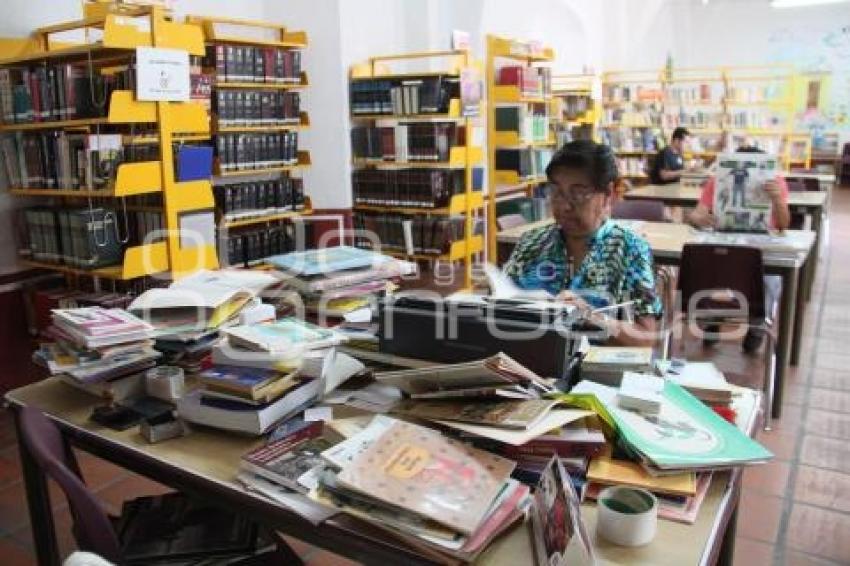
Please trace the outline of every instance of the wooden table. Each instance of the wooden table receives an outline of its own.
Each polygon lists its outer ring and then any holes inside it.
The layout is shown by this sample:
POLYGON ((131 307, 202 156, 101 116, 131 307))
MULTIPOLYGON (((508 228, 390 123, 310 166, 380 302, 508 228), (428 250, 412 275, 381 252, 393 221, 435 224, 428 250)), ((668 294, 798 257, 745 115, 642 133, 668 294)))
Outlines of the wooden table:
MULTIPOLYGON (((797 191, 789 192, 788 206, 791 212, 805 215, 811 218, 811 229, 816 233, 815 244, 811 251, 812 257, 811 270, 807 270, 803 283, 804 296, 807 301, 810 299, 819 257, 820 248, 824 240, 824 230, 826 215, 826 208, 829 197, 828 189, 820 191, 797 191)), ((662 185, 648 185, 633 189, 623 196, 628 200, 654 200, 663 202, 666 206, 685 207, 695 206, 701 194, 701 187, 685 186, 677 183, 662 185)), ((789 177, 829 178, 829 175, 807 173, 793 174, 787 173, 789 177)), ((827 182, 823 181, 823 186, 829 186, 827 182)))
MULTIPOLYGON (((159 482, 198 497, 215 498, 222 506, 247 515, 256 521, 317 546, 368 564, 433 564, 433 560, 367 523, 343 514, 337 515, 317 527, 281 505, 244 490, 234 481, 241 455, 258 444, 257 439, 195 426, 189 436, 152 445, 145 442, 136 429, 120 432, 104 428, 87 420, 91 410, 100 400, 52 378, 40 382, 12 391, 5 396, 16 416, 20 406, 35 406, 52 418, 72 444, 81 449, 159 482)), ((659 520, 658 535, 650 545, 635 549, 615 546, 595 536, 596 505, 588 503, 582 506, 583 517, 596 546, 600 564, 624 564, 667 565, 732 563, 737 503, 740 498, 740 471, 716 473, 696 522, 693 526, 659 520)), ((59 564, 49 496, 45 478, 21 441, 19 447, 37 556, 41 565, 59 564)), ((533 563, 529 523, 521 523, 493 543, 478 560, 479 564, 513 566, 533 563)), ((754 392, 746 410, 739 410, 740 427, 752 436, 758 421, 759 394, 754 392)))
MULTIPOLYGON (((804 293, 798 293, 798 288, 809 275, 807 271, 813 269, 811 253, 815 240, 815 232, 807 230, 788 230, 783 233, 783 250, 762 248, 765 273, 782 276, 782 287, 776 357, 776 386, 772 413, 775 418, 780 418, 786 372, 789 366, 798 363, 805 309, 804 293)), ((677 223, 620 221, 627 222, 649 242, 656 264, 678 266, 684 245, 688 243, 709 243, 736 244, 735 239, 739 235, 697 231, 687 224, 677 223)), ((552 218, 503 231, 497 237, 500 257, 505 257, 526 231, 553 223, 552 218)))

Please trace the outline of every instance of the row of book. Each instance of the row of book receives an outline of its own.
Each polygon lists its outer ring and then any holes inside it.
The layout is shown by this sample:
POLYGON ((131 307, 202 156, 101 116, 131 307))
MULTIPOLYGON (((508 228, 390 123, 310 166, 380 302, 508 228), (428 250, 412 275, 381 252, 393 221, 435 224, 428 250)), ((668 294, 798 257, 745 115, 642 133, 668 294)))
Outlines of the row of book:
POLYGON ((553 153, 552 148, 536 148, 514 149, 498 148, 495 152, 495 169, 501 171, 515 171, 521 179, 544 176, 546 167, 551 160, 553 153))
POLYGON ((458 128, 454 123, 424 123, 422 124, 400 124, 390 127, 355 127, 351 129, 352 151, 355 158, 376 160, 405 162, 410 161, 423 161, 444 162, 449 160, 451 147, 463 144, 465 139, 465 128, 458 128))
POLYGON ((268 257, 293 252, 296 248, 296 239, 295 228, 291 223, 275 222, 268 225, 259 225, 230 230, 220 243, 220 248, 227 261, 227 265, 238 267, 246 267, 264 262, 268 257))
POLYGON ((785 127, 787 120, 787 113, 768 109, 732 109, 729 114, 729 123, 732 128, 748 128, 761 129, 780 128, 785 127))
POLYGON ((687 86, 683 85, 669 86, 665 89, 665 102, 668 104, 683 105, 690 104, 707 104, 718 105, 722 103, 725 94, 723 84, 719 82, 713 83, 703 83, 696 85, 691 85, 687 86))
POLYGON ((604 124, 617 125, 629 127, 660 127, 662 120, 663 113, 660 105, 647 105, 638 109, 624 108, 606 108, 603 114, 602 120, 604 124))
POLYGON ((785 89, 780 80, 763 84, 747 84, 729 85, 726 92, 726 101, 730 103, 763 103, 771 101, 781 101, 785 94, 785 89))
POLYGON ((300 123, 300 92, 234 90, 220 87, 215 94, 213 107, 219 127, 246 126, 275 126, 300 123))
POLYGON ((725 117, 724 113, 717 110, 705 109, 707 110, 681 107, 677 111, 673 112, 669 111, 665 111, 663 118, 664 127, 672 130, 677 127, 701 128, 721 129, 725 121, 725 117))
POLYGON ((580 124, 572 125, 563 123, 556 126, 555 131, 555 141, 557 147, 561 147, 565 144, 575 140, 593 140, 593 125, 589 124, 580 124))
POLYGON ((214 187, 214 194, 216 206, 222 215, 228 220, 242 217, 262 215, 291 211, 303 210, 305 205, 304 188, 302 179, 287 176, 272 180, 218 185, 214 187))
POLYGON ((550 120, 546 108, 538 105, 530 109, 522 106, 495 107, 495 127, 496 131, 518 132, 521 143, 545 142, 549 140, 550 120))
POLYGON ((656 103, 662 101, 664 97, 664 93, 660 86, 652 85, 631 85, 609 84, 603 84, 602 91, 602 95, 603 101, 614 103, 632 103, 636 102, 645 103, 656 103))
POLYGON ((352 171, 353 196, 355 204, 432 208, 447 207, 452 196, 465 193, 465 169, 428 169, 424 168, 404 169, 385 169, 363 168, 352 171))
POLYGON ((124 146, 121 134, 76 134, 63 131, 51 131, 43 133, 27 133, 17 132, 13 135, 4 136, 0 143, 2 163, 11 187, 74 190, 80 189, 107 190, 114 179, 119 163, 159 159, 159 148, 157 144, 124 146))
POLYGON ((551 67, 531 67, 512 65, 500 67, 498 70, 497 79, 497 85, 513 85, 518 87, 522 95, 526 97, 537 98, 547 98, 551 96, 552 92, 551 67))
POLYGON ((441 254, 449 252, 452 243, 464 239, 466 219, 462 216, 436 218, 426 217, 409 217, 400 215, 355 213, 353 218, 354 226, 358 233, 358 247, 371 248, 377 245, 388 250, 408 254, 441 254))
POLYGON ((27 236, 29 255, 33 260, 67 265, 76 268, 89 269, 118 264, 122 261, 124 245, 137 245, 159 241, 164 237, 157 233, 165 229, 162 212, 146 211, 121 211, 105 208, 60 209, 45 207, 34 207, 23 211, 24 230, 27 236))
POLYGON ((229 44, 218 44, 208 47, 202 66, 215 74, 216 82, 243 82, 285 84, 301 84, 301 51, 296 49, 288 49, 269 47, 242 46, 229 44))
POLYGON ((561 102, 560 109, 563 119, 570 121, 575 121, 585 116, 585 114, 593 109, 594 105, 592 96, 583 94, 566 94, 558 97, 561 102))
POLYGON ((220 172, 224 173, 241 170, 248 170, 298 165, 298 132, 281 132, 280 133, 220 134, 216 135, 216 151, 220 172))
POLYGON ((602 143, 608 145, 616 151, 641 151, 654 152, 664 146, 665 142, 662 133, 660 129, 644 128, 623 128, 604 128, 600 129, 600 136, 602 143))
POLYGON ((372 114, 405 115, 440 113, 448 113, 451 99, 460 99, 460 82, 458 76, 440 75, 419 78, 399 79, 384 78, 380 79, 355 78, 350 81, 350 106, 352 115, 372 114))
POLYGON ((95 73, 85 62, 64 64, 0 69, 0 104, 4 123, 25 123, 83 119, 107 116, 111 93, 116 90, 133 90, 135 86, 135 69, 131 66, 117 72, 108 74, 95 73))

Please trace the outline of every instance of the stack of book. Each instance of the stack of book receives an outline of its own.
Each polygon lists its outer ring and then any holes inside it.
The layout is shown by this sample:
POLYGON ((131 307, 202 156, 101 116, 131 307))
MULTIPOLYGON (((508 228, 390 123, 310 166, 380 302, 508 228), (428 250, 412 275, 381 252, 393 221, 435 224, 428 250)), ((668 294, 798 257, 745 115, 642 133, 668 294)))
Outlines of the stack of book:
POLYGON ((651 475, 660 476, 686 472, 706 472, 739 466, 763 463, 772 458, 771 453, 674 382, 656 376, 660 408, 649 412, 622 407, 619 389, 584 380, 571 389, 570 395, 592 395, 599 403, 598 407, 606 420, 616 429, 619 443, 639 465, 651 475))
POLYGON ((109 381, 146 370, 155 365, 160 354, 152 348, 153 343, 151 339, 152 329, 150 325, 122 309, 108 309, 100 307, 71 308, 53 310, 52 324, 45 333, 52 342, 44 343, 33 355, 34 362, 46 368, 52 375, 60 375, 62 380, 85 389, 95 384, 109 381))
POLYGON ((653 371, 652 348, 627 347, 591 346, 583 358, 581 365, 581 373, 583 378, 604 384, 618 387, 625 372, 647 373, 653 371))
POLYGON ((347 246, 340 246, 302 252, 297 252, 269 258, 268 262, 281 272, 289 288, 299 293, 307 309, 321 316, 349 316, 358 311, 367 318, 371 318, 371 307, 378 297, 384 294, 393 281, 416 272, 416 265, 380 254, 347 246))
POLYGON ((308 494, 311 499, 389 530, 415 547, 436 552, 435 556, 451 557, 471 561, 497 536, 521 518, 530 503, 530 488, 509 477, 515 465, 512 461, 451 439, 431 429, 377 415, 365 429, 320 453, 324 462, 318 463, 310 476, 299 478, 302 482, 312 484, 308 494))
POLYGON ((348 365, 349 358, 334 350, 345 338, 332 331, 292 318, 283 318, 276 321, 231 327, 223 330, 224 339, 212 346, 211 367, 198 374, 202 387, 180 400, 178 410, 182 417, 194 423, 250 434, 261 435, 277 422, 303 410, 314 402, 318 396, 328 392, 363 368, 362 364, 348 365))
POLYGON ((442 113, 448 113, 451 99, 460 99, 460 82, 457 76, 442 75, 428 77, 403 79, 387 79, 353 78, 350 83, 350 100, 352 115, 375 114, 400 115, 442 113))
POLYGON ((465 129, 459 128, 453 123, 446 123, 422 123, 400 124, 390 127, 380 127, 370 126, 354 127, 351 132, 352 150, 354 158, 382 161, 395 161, 400 162, 417 161, 448 162, 451 147, 463 145, 465 129))
POLYGON ((259 293, 276 285, 277 281, 273 276, 260 272, 237 270, 226 270, 212 271, 201 270, 174 283, 168 288, 149 289, 136 298, 129 306, 129 310, 152 325, 157 349, 165 354, 169 362, 182 367, 189 373, 196 373, 208 365, 211 350, 222 328, 238 324, 244 310, 256 304, 259 293))

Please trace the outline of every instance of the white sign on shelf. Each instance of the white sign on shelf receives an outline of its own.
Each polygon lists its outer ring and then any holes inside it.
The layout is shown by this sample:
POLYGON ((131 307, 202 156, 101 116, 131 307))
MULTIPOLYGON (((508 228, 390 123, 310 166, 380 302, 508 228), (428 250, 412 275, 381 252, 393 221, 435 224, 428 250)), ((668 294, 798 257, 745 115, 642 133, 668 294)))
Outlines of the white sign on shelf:
POLYGON ((190 101, 190 82, 189 55, 187 51, 174 49, 143 47, 137 47, 136 52, 137 76, 137 99, 143 101, 190 101))

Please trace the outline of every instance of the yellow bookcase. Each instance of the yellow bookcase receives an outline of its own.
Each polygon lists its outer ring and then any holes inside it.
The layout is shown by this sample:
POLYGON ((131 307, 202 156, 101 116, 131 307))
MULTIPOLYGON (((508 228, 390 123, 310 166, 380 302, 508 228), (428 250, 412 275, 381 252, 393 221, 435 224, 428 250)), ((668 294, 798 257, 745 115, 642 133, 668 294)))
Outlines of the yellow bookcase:
POLYGON ((582 135, 594 140, 598 138, 597 126, 600 115, 599 102, 596 98, 598 78, 592 74, 562 74, 552 76, 552 92, 551 125, 556 143, 560 146, 568 137, 573 138, 573 128, 580 128, 582 135))
MULTIPOLYGON (((77 199, 117 199, 148 194, 162 194, 162 210, 166 232, 164 241, 125 248, 122 264, 115 266, 86 270, 50 263, 29 261, 25 263, 74 275, 115 280, 127 280, 165 272, 177 277, 201 268, 217 268, 215 245, 184 246, 180 236, 180 217, 190 213, 210 211, 214 208, 210 181, 177 182, 175 178, 172 142, 184 139, 206 139, 210 134, 210 125, 203 107, 195 103, 136 101, 130 91, 116 91, 111 94, 108 116, 100 118, 15 124, 4 124, 0 129, 4 133, 51 129, 91 131, 92 127, 123 124, 147 124, 155 127, 160 153, 158 161, 120 164, 109 190, 69 190, 11 187, 10 193, 17 196, 36 197, 51 197, 71 202, 77 199)), ((84 19, 38 28, 28 39, 3 41, 2 45, 9 56, 0 60, 0 67, 32 65, 49 60, 55 62, 90 62, 123 58, 129 61, 137 47, 154 47, 184 50, 191 55, 202 56, 205 50, 202 29, 195 25, 173 21, 169 13, 161 6, 130 6, 99 2, 85 5, 84 19), (56 41, 53 36, 68 32, 87 33, 97 29, 97 42, 72 43, 56 41)))
POLYGON ((546 180, 541 173, 522 178, 516 170, 496 170, 496 151, 502 149, 532 149, 555 148, 556 139, 548 127, 546 139, 528 139, 519 131, 496 129, 496 109, 505 106, 518 106, 526 110, 533 108, 542 109, 547 119, 551 120, 553 99, 550 88, 544 88, 540 96, 528 96, 520 86, 498 84, 498 75, 500 66, 510 65, 532 68, 551 65, 555 56, 553 48, 495 35, 488 35, 486 41, 485 79, 487 86, 487 140, 488 154, 486 207, 487 211, 487 261, 495 261, 498 229, 496 208, 497 202, 530 195, 534 188, 546 180))
MULTIPOLYGON (((395 214, 412 217, 435 217, 464 216, 463 237, 451 243, 448 250, 438 253, 407 253, 381 250, 390 255, 416 261, 433 261, 464 262, 463 287, 472 288, 472 267, 475 257, 484 250, 483 236, 473 234, 475 217, 485 204, 482 192, 473 190, 473 171, 483 161, 483 148, 475 144, 474 133, 482 111, 479 104, 479 116, 463 116, 461 99, 453 98, 448 101, 448 111, 415 114, 373 113, 351 113, 352 125, 366 124, 381 127, 391 127, 400 124, 435 123, 451 122, 464 129, 463 144, 450 147, 447 161, 431 161, 371 159, 353 159, 353 169, 460 169, 464 171, 464 193, 451 196, 447 206, 437 208, 354 203, 354 213, 361 212, 395 214)), ((354 65, 349 73, 351 81, 362 79, 421 79, 426 77, 449 76, 460 81, 464 72, 480 77, 480 63, 473 61, 468 51, 461 50, 419 52, 372 57, 366 63, 354 65), (428 64, 427 70, 417 72, 409 69, 423 63, 428 64), (403 72, 393 68, 398 65, 407 66, 403 72), (433 71, 434 66, 443 67, 443 71, 433 71)))
MULTIPOLYGON (((199 16, 188 16, 187 21, 202 28, 207 46, 228 46, 270 48, 286 50, 299 50, 307 48, 309 43, 306 32, 290 30, 280 25, 266 22, 240 19, 199 16)), ((221 210, 216 211, 220 243, 230 230, 252 227, 257 228, 266 227, 292 221, 314 213, 309 197, 305 197, 304 206, 298 209, 285 211, 266 209, 227 215, 221 210)), ((220 185, 290 177, 297 173, 301 173, 313 164, 309 151, 298 149, 297 162, 291 165, 223 171, 217 162, 214 167, 214 185, 220 185)), ((214 137, 223 134, 245 134, 295 132, 302 132, 310 129, 310 117, 306 111, 299 111, 299 121, 285 124, 239 125, 221 126, 215 111, 210 118, 214 137)), ((303 91, 309 88, 310 83, 306 72, 300 72, 300 81, 283 83, 235 81, 225 77, 216 76, 213 68, 212 97, 220 90, 237 91, 303 91)), ((223 262, 227 251, 222 249, 218 251, 223 262)))

